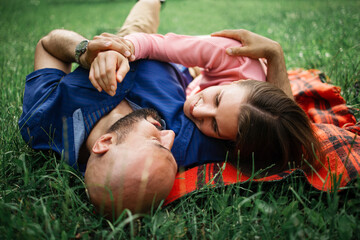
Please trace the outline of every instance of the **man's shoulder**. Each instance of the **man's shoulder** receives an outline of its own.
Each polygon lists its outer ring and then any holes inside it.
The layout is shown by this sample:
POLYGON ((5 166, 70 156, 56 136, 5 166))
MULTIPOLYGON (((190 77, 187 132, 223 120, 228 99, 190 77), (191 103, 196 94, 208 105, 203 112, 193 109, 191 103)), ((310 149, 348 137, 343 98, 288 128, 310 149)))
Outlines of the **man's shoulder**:
POLYGON ((68 74, 56 69, 43 69, 35 71, 27 76, 24 95, 23 106, 23 112, 18 123, 20 132, 23 138, 32 148, 42 150, 52 149, 60 155, 63 152, 70 165, 74 165, 76 161, 75 144, 83 140, 76 140, 80 137, 79 126, 85 125, 82 121, 82 109, 86 109, 86 107, 97 107, 96 104, 108 96, 98 93, 95 88, 88 84, 88 70, 79 68, 68 74))

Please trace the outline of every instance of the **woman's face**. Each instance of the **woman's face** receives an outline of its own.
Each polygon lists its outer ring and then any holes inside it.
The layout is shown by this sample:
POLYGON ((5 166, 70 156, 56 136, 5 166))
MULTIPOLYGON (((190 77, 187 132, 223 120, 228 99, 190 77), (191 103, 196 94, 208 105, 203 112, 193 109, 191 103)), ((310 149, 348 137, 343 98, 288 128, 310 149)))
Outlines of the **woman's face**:
POLYGON ((238 125, 238 117, 240 109, 240 105, 245 101, 246 94, 246 90, 237 84, 231 84, 227 85, 224 85, 209 87, 200 92, 195 95, 190 97, 185 101, 183 109, 186 116, 192 120, 200 130, 203 133, 208 136, 221 139, 232 140, 236 140, 238 125))

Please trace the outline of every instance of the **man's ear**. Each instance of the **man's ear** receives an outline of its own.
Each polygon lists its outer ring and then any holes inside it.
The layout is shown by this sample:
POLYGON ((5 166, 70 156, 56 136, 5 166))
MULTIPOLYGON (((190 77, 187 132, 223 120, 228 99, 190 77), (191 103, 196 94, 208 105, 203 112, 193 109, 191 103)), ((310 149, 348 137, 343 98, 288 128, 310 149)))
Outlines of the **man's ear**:
POLYGON ((92 152, 96 154, 103 154, 107 152, 110 148, 110 145, 114 143, 112 142, 115 141, 114 137, 115 136, 110 133, 108 133, 103 135, 99 138, 98 138, 94 145, 92 149, 92 152))

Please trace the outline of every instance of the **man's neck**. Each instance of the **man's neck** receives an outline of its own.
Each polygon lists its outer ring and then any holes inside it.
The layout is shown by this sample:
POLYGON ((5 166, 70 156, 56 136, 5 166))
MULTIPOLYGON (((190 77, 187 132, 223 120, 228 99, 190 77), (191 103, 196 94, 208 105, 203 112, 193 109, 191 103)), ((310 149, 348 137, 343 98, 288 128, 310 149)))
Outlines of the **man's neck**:
POLYGON ((126 100, 123 100, 112 110, 106 115, 101 118, 96 124, 91 131, 86 141, 86 149, 90 152, 97 139, 107 132, 110 126, 111 126, 118 120, 122 118, 132 112, 134 111, 126 100))

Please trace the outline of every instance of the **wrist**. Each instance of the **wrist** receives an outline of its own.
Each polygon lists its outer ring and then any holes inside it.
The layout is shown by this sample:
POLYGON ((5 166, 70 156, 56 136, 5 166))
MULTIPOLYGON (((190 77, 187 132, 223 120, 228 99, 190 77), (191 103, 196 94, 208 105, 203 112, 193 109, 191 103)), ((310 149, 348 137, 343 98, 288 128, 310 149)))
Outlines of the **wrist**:
POLYGON ((266 59, 269 61, 273 61, 280 58, 283 58, 284 56, 282 48, 280 44, 276 42, 274 42, 274 44, 268 49, 266 59))
POLYGON ((84 39, 86 40, 83 40, 76 45, 75 50, 75 62, 81 65, 83 65, 81 64, 85 62, 80 60, 82 59, 81 58, 83 59, 84 54, 87 50, 88 45, 89 41, 90 40, 84 39))
POLYGON ((280 45, 280 44, 277 43, 277 44, 273 46, 270 48, 269 49, 265 57, 268 62, 274 62, 278 61, 283 58, 284 58, 284 53, 280 45))
POLYGON ((133 43, 132 42, 132 41, 125 39, 127 43, 127 44, 130 48, 130 51, 132 55, 135 55, 135 48, 133 43))
POLYGON ((86 55, 87 57, 87 54, 85 53, 81 55, 79 59, 79 63, 78 64, 84 68, 86 69, 90 69, 91 64, 88 63, 86 55))

